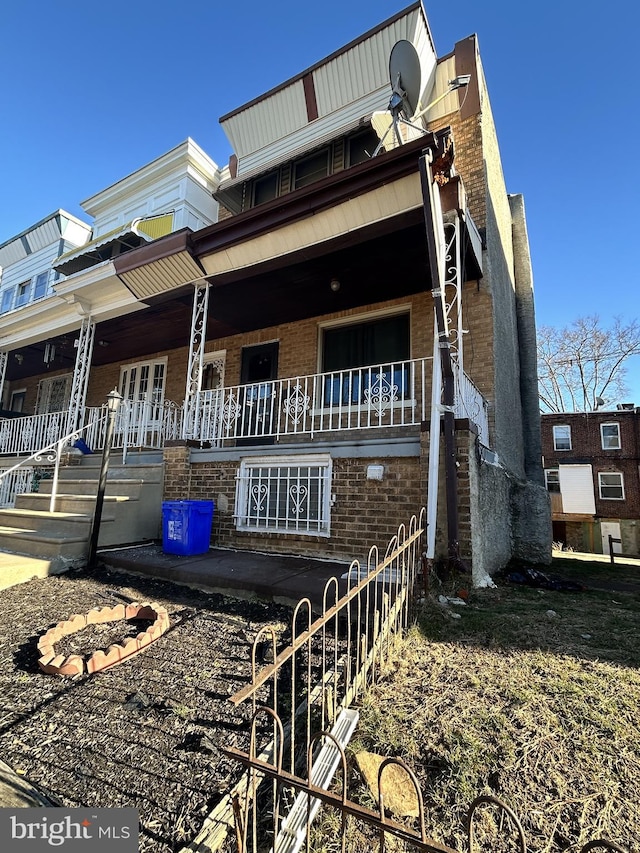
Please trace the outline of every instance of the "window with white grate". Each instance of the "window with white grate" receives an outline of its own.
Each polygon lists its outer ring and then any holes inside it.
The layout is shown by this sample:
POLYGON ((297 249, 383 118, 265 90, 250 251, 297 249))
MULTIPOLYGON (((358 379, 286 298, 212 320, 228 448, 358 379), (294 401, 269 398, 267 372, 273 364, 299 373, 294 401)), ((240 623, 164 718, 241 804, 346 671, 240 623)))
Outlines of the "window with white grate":
POLYGON ((329 536, 330 525, 331 457, 325 454, 249 458, 242 460, 238 474, 236 490, 236 522, 238 530, 329 536))

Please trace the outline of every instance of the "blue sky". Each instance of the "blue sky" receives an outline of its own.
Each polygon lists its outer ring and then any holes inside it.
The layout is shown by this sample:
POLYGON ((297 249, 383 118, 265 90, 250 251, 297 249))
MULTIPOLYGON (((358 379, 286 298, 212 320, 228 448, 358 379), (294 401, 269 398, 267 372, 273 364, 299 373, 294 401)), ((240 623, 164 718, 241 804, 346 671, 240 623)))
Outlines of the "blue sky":
MULTIPOLYGON (((79 203, 157 157, 190 136, 221 166, 231 151, 217 118, 293 75, 408 5, 402 0, 326 0, 319 6, 292 0, 227 4, 208 1, 140 0, 124 7, 70 0, 14 0, 3 8, 0 60, 0 243, 60 207, 87 220, 79 203)), ((456 41, 476 32, 497 127, 508 192, 524 193, 533 261, 538 324, 565 326, 578 316, 597 313, 606 326, 617 315, 630 319, 640 316, 637 288, 637 213, 640 190, 640 126, 636 74, 640 12, 636 0, 622 0, 608 6, 582 0, 562 0, 516 3, 511 0, 458 0, 454 5, 424 0, 438 55, 448 54, 456 41)), ((640 356, 629 361, 629 398, 640 405, 640 356)))

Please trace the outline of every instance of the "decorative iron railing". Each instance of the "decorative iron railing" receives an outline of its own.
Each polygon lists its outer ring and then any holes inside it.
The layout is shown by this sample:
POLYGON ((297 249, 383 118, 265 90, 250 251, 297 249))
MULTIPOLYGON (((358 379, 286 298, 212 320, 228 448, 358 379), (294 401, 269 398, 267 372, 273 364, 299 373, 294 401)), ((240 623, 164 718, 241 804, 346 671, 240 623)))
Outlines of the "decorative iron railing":
MULTIPOLYGON (((370 429, 415 427, 426 420, 430 401, 432 362, 430 358, 375 365, 353 369, 231 386, 195 394, 190 405, 180 406, 172 402, 123 401, 117 414, 113 447, 126 453, 129 448, 162 448, 167 440, 187 438, 218 448, 227 443, 260 439, 286 440, 294 437, 370 429)), ((0 454, 18 456, 32 453, 69 433, 69 411, 0 420, 0 454)), ((455 415, 469 419, 478 426, 480 442, 489 447, 487 404, 477 388, 463 372, 455 370, 455 415)), ((85 408, 81 423, 86 442, 93 451, 102 449, 104 442, 104 426, 98 415, 103 408, 85 408)))
MULTIPOLYGON (((225 441, 258 438, 284 439, 295 436, 366 429, 418 425, 426 419, 431 379, 431 358, 406 361, 228 387, 198 393, 185 421, 186 436, 220 448, 225 441)), ((478 426, 481 441, 488 445, 487 403, 466 375, 456 373, 456 416, 470 418, 478 426)))

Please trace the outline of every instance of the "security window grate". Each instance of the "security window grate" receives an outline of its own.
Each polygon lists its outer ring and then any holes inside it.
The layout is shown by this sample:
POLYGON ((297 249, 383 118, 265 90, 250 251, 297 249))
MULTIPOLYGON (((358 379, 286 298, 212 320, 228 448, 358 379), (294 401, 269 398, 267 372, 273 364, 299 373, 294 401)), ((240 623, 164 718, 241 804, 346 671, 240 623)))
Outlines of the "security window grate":
POLYGON ((329 536, 331 461, 330 456, 308 456, 274 457, 247 459, 242 461, 238 474, 236 498, 236 519, 238 529, 266 532, 294 533, 329 536))

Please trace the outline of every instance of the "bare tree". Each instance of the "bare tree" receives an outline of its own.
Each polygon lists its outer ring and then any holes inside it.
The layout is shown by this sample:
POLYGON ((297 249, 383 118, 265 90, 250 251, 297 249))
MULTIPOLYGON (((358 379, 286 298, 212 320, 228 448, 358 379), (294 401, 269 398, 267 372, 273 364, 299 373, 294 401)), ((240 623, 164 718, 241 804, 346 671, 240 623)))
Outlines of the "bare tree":
POLYGON ((548 412, 594 411, 604 399, 620 399, 629 391, 624 383, 626 372, 625 363, 629 357, 640 354, 640 325, 636 319, 624 325, 618 317, 610 328, 603 328, 597 315, 577 318, 570 326, 560 329, 548 326, 537 327, 539 394, 542 410, 548 412))

